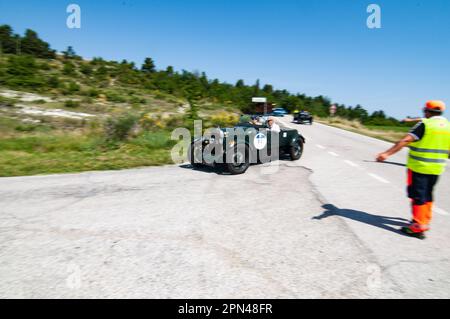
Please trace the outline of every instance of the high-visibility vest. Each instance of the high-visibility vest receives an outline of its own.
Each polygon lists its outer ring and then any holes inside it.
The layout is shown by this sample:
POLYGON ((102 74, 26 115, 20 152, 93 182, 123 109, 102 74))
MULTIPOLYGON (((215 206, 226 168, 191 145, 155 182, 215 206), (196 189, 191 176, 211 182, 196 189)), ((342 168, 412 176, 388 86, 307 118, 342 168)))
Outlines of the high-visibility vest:
POLYGON ((416 173, 431 175, 441 175, 445 169, 449 155, 450 145, 450 124, 448 120, 443 117, 433 117, 428 119, 424 119, 423 122, 425 126, 425 133, 422 139, 409 145, 410 149, 407 167, 416 173))

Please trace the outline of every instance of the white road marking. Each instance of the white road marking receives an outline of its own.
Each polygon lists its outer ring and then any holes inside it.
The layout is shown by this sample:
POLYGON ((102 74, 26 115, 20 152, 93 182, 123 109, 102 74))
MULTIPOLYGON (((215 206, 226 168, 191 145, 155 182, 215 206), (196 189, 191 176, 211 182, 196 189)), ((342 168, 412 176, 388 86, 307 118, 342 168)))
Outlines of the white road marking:
POLYGON ((390 182, 383 178, 377 175, 372 173, 368 173, 368 175, 377 180, 383 183, 387 184, 391 183, 390 182))
POLYGON ((450 214, 450 213, 449 213, 442 209, 437 207, 434 207, 433 211, 438 214, 446 216, 449 216, 450 214))
POLYGON ((327 148, 321 145, 317 144, 316 147, 318 147, 320 149, 325 149, 327 148))
POLYGON ((360 166, 356 164, 351 161, 347 160, 344 161, 344 162, 349 165, 353 167, 358 167, 360 166))
POLYGON ((336 157, 340 156, 336 153, 330 151, 330 152, 327 153, 331 155, 336 157))

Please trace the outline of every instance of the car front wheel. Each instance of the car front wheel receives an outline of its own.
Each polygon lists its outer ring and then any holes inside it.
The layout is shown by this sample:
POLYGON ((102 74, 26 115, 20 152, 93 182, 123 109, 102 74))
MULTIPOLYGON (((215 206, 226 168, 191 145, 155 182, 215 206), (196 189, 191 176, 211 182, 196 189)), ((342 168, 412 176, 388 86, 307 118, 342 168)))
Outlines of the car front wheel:
POLYGON ((244 149, 238 148, 237 147, 234 149, 234 153, 232 157, 232 161, 230 163, 226 163, 226 166, 228 170, 232 175, 236 175, 243 174, 247 171, 250 165, 250 156, 249 147, 246 145, 244 149))
POLYGON ((291 146, 289 150, 289 154, 292 161, 294 161, 298 160, 302 157, 303 153, 303 142, 299 140, 299 141, 296 142, 295 145, 291 146))

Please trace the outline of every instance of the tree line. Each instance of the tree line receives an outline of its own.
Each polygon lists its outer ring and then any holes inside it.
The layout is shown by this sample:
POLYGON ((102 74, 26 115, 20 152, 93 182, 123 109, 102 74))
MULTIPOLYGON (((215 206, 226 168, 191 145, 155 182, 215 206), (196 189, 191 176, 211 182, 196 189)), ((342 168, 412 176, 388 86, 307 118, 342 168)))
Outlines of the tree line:
POLYGON ((15 54, 19 55, 21 54, 34 56, 40 58, 49 59, 53 59, 56 55, 56 51, 51 49, 49 44, 39 38, 37 33, 30 29, 26 29, 24 36, 22 36, 13 33, 13 29, 8 25, 0 25, 0 53, 11 54, 15 54))
POLYGON ((269 101, 292 112, 299 110, 306 110, 317 116, 324 117, 329 116, 329 109, 332 104, 336 105, 337 109, 336 115, 351 120, 358 120, 367 125, 378 125, 387 126, 400 124, 398 120, 388 116, 382 111, 377 111, 370 114, 363 106, 359 105, 354 107, 333 103, 325 96, 310 97, 304 94, 293 94, 286 90, 276 89, 270 84, 261 85, 259 79, 253 84, 247 84, 241 79, 234 84, 223 82, 218 79, 211 79, 203 72, 193 72, 185 70, 175 71, 173 66, 158 70, 153 59, 148 57, 141 66, 137 66, 132 62, 126 60, 120 61, 107 61, 101 58, 95 58, 90 61, 84 60, 76 54, 73 47, 68 47, 59 57, 48 43, 40 39, 35 31, 28 29, 23 36, 15 34, 10 26, 3 24, 0 28, 0 54, 8 54, 9 58, 6 65, 0 65, 0 84, 12 87, 25 87, 39 90, 64 88, 66 90, 77 92, 77 84, 73 82, 63 84, 58 76, 54 74, 48 76, 49 64, 36 62, 35 58, 51 60, 60 58, 64 61, 61 76, 67 76, 80 82, 100 88, 106 88, 111 84, 111 80, 125 86, 160 92, 188 100, 191 104, 202 105, 202 101, 220 105, 237 107, 243 112, 247 111, 252 97, 258 96, 267 97, 269 101))

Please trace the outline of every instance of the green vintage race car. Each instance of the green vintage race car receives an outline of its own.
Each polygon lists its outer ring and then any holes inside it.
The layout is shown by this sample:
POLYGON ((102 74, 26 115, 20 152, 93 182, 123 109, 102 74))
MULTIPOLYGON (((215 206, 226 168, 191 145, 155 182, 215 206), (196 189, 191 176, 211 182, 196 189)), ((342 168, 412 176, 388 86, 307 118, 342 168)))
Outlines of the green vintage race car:
POLYGON ((288 155, 292 161, 299 160, 302 156, 304 148, 305 138, 294 129, 283 129, 278 133, 272 132, 266 124, 259 125, 247 122, 242 122, 232 128, 218 129, 211 131, 200 138, 194 139, 191 144, 188 153, 189 160, 194 168, 198 168, 205 165, 209 166, 222 168, 233 175, 241 174, 245 173, 251 164, 266 163, 277 160, 284 155, 288 155))

